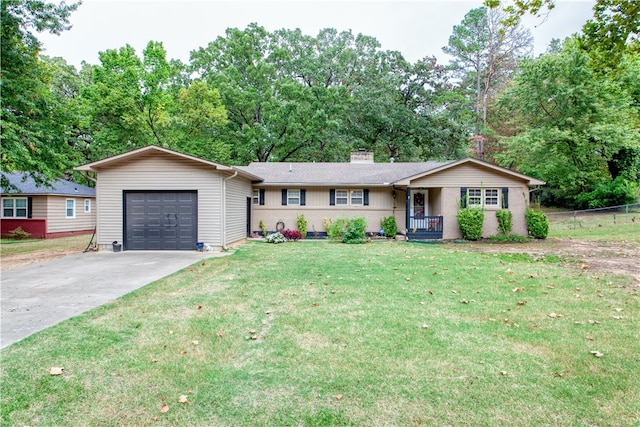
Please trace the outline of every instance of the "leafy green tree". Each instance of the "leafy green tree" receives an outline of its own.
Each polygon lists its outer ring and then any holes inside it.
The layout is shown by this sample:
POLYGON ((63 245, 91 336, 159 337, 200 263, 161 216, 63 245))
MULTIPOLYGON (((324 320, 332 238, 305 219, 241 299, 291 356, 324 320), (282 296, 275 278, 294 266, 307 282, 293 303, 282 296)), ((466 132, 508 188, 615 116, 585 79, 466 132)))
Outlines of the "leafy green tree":
POLYGON ((588 55, 580 49, 576 40, 566 42, 561 52, 545 54, 536 59, 525 60, 521 64, 521 70, 511 85, 502 95, 501 104, 507 111, 515 112, 521 130, 516 135, 505 140, 505 151, 499 157, 501 163, 546 180, 549 194, 544 202, 556 205, 574 206, 579 195, 592 190, 598 183, 616 178, 621 172, 610 167, 619 162, 611 162, 627 150, 634 152, 640 147, 640 136, 637 131, 637 121, 631 98, 626 90, 610 76, 600 76, 591 68, 588 55))
MULTIPOLYGON (((63 2, 57 5, 38 0, 3 0, 0 4, 0 55, 2 59, 0 71, 0 90, 2 97, 0 101, 1 167, 4 172, 16 171, 35 172, 40 174, 34 177, 40 182, 60 176, 69 166, 71 154, 64 137, 60 137, 60 123, 55 122, 56 116, 50 114, 51 109, 56 109, 55 104, 51 97, 48 84, 51 77, 48 69, 39 59, 41 45, 33 32, 46 31, 57 34, 68 28, 70 14, 77 8, 77 4, 68 5, 63 2)), ((8 183, 2 182, 3 187, 8 183)))

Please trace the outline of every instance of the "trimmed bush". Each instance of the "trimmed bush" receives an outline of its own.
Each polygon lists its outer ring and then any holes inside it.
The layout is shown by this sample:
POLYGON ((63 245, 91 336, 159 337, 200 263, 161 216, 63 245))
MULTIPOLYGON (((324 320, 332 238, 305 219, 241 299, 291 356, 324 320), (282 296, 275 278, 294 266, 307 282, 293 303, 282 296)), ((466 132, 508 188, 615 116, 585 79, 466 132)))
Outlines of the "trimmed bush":
POLYGON ((259 226, 261 230, 262 235, 263 237, 267 237, 267 231, 266 226, 262 220, 259 221, 259 226))
POLYGON ((392 238, 397 234, 397 224, 395 216, 391 215, 393 216, 386 217, 381 220, 381 226, 383 230, 385 237, 392 238))
POLYGON ((510 235, 512 228, 512 212, 508 210, 496 210, 496 215, 498 223, 498 231, 500 235, 510 235))
POLYGON ((527 208, 526 213, 526 221, 529 235, 537 239, 546 239, 549 229, 549 223, 546 215, 542 212, 536 210, 532 208, 527 208))
POLYGON ((297 219, 297 228, 301 235, 301 238, 306 238, 307 234, 308 223, 304 215, 298 215, 296 221, 297 219))
POLYGON ((30 233, 24 230, 20 227, 18 227, 8 232, 8 236, 9 238, 22 240, 23 239, 28 239, 31 235, 30 233))
POLYGON ((366 229, 367 225, 365 217, 357 217, 349 220, 347 226, 346 230, 343 236, 343 242, 349 244, 357 244, 366 242, 366 229))
POLYGON ((276 232, 276 233, 271 234, 266 237, 265 240, 267 243, 271 243, 275 244, 282 243, 286 242, 286 238, 280 232, 276 232))
POLYGON ((281 234, 289 241, 296 241, 301 239, 302 235, 300 231, 296 230, 292 230, 286 229, 281 234))
POLYGON ((484 219, 484 210, 479 208, 463 208, 458 211, 457 216, 459 226, 462 236, 466 240, 473 240, 471 241, 479 240, 482 236, 482 230, 484 219))

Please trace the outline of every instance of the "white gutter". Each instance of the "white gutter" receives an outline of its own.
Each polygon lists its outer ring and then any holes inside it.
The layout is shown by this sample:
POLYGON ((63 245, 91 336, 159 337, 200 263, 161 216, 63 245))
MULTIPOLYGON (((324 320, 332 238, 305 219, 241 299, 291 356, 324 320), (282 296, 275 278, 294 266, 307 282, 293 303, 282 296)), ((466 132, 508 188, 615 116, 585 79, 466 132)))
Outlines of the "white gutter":
POLYGON ((234 171, 234 174, 228 177, 224 178, 223 177, 222 198, 222 247, 224 250, 228 250, 226 243, 227 243, 226 224, 226 184, 227 180, 233 179, 238 175, 238 171, 234 171))

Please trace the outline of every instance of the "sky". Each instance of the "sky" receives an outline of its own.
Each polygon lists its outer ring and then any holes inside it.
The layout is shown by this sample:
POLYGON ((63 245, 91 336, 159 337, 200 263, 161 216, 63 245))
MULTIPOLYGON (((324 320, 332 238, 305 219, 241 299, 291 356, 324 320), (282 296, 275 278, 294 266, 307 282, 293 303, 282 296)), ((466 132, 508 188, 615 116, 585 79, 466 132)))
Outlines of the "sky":
MULTIPOLYGON (((360 33, 374 37, 382 44, 381 49, 400 51, 407 60, 413 63, 424 57, 435 56, 441 64, 449 61, 441 49, 446 46, 454 25, 459 24, 467 12, 482 5, 482 0, 355 0, 348 1, 330 0, 239 0, 231 1, 209 0, 83 0, 83 4, 70 16, 71 29, 59 35, 38 34, 47 56, 64 58, 69 64, 79 67, 83 61, 99 65, 98 52, 131 45, 140 56, 148 41, 161 41, 167 52, 167 59, 179 59, 187 63, 191 52, 224 35, 227 28, 245 29, 253 21, 271 32, 280 29, 300 29, 304 34, 315 36, 322 28, 334 28, 340 31, 351 30, 355 36, 360 33)), ((584 23, 593 16, 592 8, 596 0, 556 0, 556 8, 544 17, 527 17, 523 23, 531 30, 534 40, 534 56, 544 53, 552 38, 563 39, 579 31, 584 23)))

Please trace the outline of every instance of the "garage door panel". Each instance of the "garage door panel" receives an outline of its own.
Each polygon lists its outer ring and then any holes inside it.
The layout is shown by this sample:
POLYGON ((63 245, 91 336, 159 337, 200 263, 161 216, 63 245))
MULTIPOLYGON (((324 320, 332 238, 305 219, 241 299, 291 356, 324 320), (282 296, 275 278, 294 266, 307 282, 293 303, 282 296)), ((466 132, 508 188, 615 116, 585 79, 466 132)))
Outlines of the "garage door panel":
POLYGON ((197 237, 197 192, 125 192, 125 249, 130 250, 194 250, 197 237))

